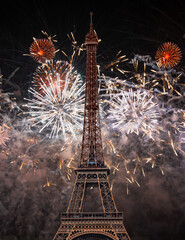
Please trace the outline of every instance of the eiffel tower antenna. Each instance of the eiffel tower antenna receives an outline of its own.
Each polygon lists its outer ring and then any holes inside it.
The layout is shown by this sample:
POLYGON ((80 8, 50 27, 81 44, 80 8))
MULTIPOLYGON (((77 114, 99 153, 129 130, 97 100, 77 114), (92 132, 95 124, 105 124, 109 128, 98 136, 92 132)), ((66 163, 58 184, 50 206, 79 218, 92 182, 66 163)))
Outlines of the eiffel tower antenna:
POLYGON ((90 12, 90 31, 92 34, 93 30, 93 25, 92 18, 93 12, 90 12))
MULTIPOLYGON (((97 66, 96 61, 96 55, 98 43, 98 37, 93 29, 92 12, 90 14, 90 30, 85 39, 86 50, 87 54, 86 63, 86 85, 85 96, 84 119, 83 131, 82 146, 80 165, 75 171, 76 175, 76 179, 70 201, 66 213, 61 214, 61 224, 53 239, 54 240, 69 240, 76 239, 74 240, 87 239, 93 237, 97 239, 130 240, 130 238, 123 224, 123 214, 118 211, 110 188, 108 174, 109 176, 109 170, 104 163, 102 143, 101 137, 100 118, 98 96, 97 66), (88 188, 96 188, 99 195, 102 207, 102 212, 89 212, 85 211, 85 201, 88 188)), ((95 199, 99 197, 96 195, 95 199)))

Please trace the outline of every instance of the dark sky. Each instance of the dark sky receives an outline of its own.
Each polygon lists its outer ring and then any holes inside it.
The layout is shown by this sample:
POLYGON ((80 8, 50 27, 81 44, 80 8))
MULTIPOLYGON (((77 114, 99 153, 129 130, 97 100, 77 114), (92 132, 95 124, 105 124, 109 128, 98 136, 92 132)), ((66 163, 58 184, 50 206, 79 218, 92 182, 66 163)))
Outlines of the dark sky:
MULTIPOLYGON (((84 42, 86 33, 89 31, 89 12, 93 10, 93 21, 94 27, 101 41, 98 50, 98 61, 103 62, 114 57, 116 53, 120 50, 129 57, 138 53, 142 55, 150 54, 154 59, 156 48, 164 42, 169 41, 177 44, 181 48, 183 56, 185 53, 184 38, 185 30, 185 0, 168 1, 142 0, 135 1, 131 0, 109 1, 77 1, 65 0, 41 1, 37 0, 33 1, 21 1, 1 0, 0 25, 0 66, 1 72, 6 79, 17 67, 21 69, 16 73, 14 80, 20 87, 27 91, 33 73, 37 65, 30 56, 22 56, 26 53, 29 53, 29 49, 34 37, 39 38, 43 37, 41 30, 45 31, 51 36, 56 34, 57 43, 55 47, 69 53, 71 52, 71 43, 66 35, 73 31, 75 37, 79 44, 84 42)), ((134 240, 185 240, 185 216, 183 212, 185 209, 184 175, 184 164, 182 167, 181 158, 177 159, 174 173, 172 165, 168 166, 169 170, 164 180, 158 173, 153 175, 149 172, 149 176, 143 183, 142 188, 136 188, 129 197, 125 197, 125 192, 122 192, 122 186, 120 182, 115 186, 113 191, 118 208, 125 213, 125 219, 126 225, 130 234, 134 240)), ((51 222, 44 222, 48 215, 57 215, 59 210, 65 210, 66 204, 69 200, 69 196, 66 197, 66 189, 64 190, 65 194, 61 193, 58 185, 52 193, 38 189, 35 181, 32 182, 32 189, 28 188, 26 184, 23 184, 20 176, 15 184, 20 191, 25 190, 24 195, 21 191, 20 198, 23 196, 27 199, 28 208, 32 205, 30 212, 23 209, 16 223, 3 223, 3 228, 6 229, 5 234, 13 236, 14 231, 17 238, 9 238, 16 240, 23 239, 21 232, 25 233, 28 229, 21 227, 24 222, 24 213, 29 225, 32 219, 35 225, 33 238, 38 239, 39 231, 45 232, 51 230, 52 234, 58 226, 59 220, 53 222, 56 224, 48 230, 47 225, 51 222), (38 196, 42 196, 40 201, 41 207, 37 204, 38 196), (38 209, 39 214, 32 215, 32 207, 34 213, 38 209), (66 203, 61 207, 60 199, 66 203), (42 214, 39 212, 42 207, 42 214)), ((15 198, 15 204, 10 201, 16 214, 19 211, 16 203, 20 201, 19 196, 12 194, 15 198)), ((13 186, 15 175, 12 170, 10 182, 6 177, 6 186, 13 186)), ((0 181, 4 181, 4 171, 2 167, 0 181)), ((61 58, 63 55, 59 52, 56 57, 61 58)), ((184 58, 180 66, 184 68, 184 58)), ((170 163, 174 156, 170 156, 170 163)), ((26 239, 30 239, 28 235, 26 239)), ((2 237, 3 240, 7 239, 2 237)))
POLYGON ((34 70, 30 65, 34 65, 33 61, 28 57, 23 57, 23 53, 28 53, 33 37, 37 38, 42 37, 41 30, 45 31, 51 36, 56 34, 58 42, 55 47, 69 52, 71 46, 67 36, 70 32, 74 33, 75 37, 79 44, 84 43, 85 35, 89 29, 89 12, 93 10, 94 14, 93 18, 94 26, 99 37, 102 41, 100 45, 98 54, 102 57, 112 57, 120 50, 129 57, 134 53, 138 53, 144 55, 149 54, 153 57, 158 46, 165 41, 170 41, 175 43, 184 51, 184 40, 183 36, 185 33, 184 20, 185 22, 185 5, 183 0, 171 1, 140 0, 136 1, 125 0, 123 1, 107 1, 101 5, 99 1, 13 1, 7 0, 2 2, 0 37, 0 61, 2 72, 5 75, 12 71, 15 67, 22 65, 28 74, 34 70))

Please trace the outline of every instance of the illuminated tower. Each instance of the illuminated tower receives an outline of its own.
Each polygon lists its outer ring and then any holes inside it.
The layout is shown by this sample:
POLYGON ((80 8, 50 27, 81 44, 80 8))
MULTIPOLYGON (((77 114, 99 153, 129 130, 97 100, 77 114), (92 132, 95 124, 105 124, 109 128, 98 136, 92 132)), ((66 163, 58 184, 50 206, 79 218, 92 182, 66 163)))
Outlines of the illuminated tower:
POLYGON ((92 12, 91 14, 90 32, 86 36, 85 42, 87 54, 86 65, 86 84, 85 101, 84 120, 81 159, 79 168, 75 169, 76 175, 76 180, 70 201, 68 207, 67 212, 61 215, 61 224, 53 240, 69 240, 76 239, 74 240, 87 239, 103 239, 126 240, 131 240, 123 224, 123 213, 118 212, 110 189, 108 176, 109 174, 109 170, 104 163, 102 145, 100 123, 100 119, 98 97, 97 67, 96 62, 96 55, 98 43, 98 38, 93 29, 92 18, 92 12), (101 212, 97 210, 92 212, 86 211, 86 207, 92 203, 86 201, 86 196, 88 192, 88 189, 97 189, 97 195, 95 198, 99 197, 102 208, 101 212))

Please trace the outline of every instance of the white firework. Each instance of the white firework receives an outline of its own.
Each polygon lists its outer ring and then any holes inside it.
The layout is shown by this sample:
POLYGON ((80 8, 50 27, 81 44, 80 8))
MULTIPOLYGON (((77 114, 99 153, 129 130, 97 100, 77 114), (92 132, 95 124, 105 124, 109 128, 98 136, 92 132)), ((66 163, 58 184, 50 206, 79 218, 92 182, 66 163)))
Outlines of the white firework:
POLYGON ((140 132, 148 135, 151 138, 153 138, 153 134, 158 133, 160 128, 159 125, 159 117, 160 119, 159 109, 158 105, 153 96, 151 96, 149 92, 140 90, 133 91, 132 89, 128 91, 122 91, 114 95, 114 96, 109 102, 110 106, 108 110, 108 119, 111 120, 111 126, 116 129, 122 133, 136 133, 138 136, 140 132))
POLYGON ((32 94, 33 98, 31 99, 26 99, 30 102, 25 105, 31 111, 27 112, 32 116, 29 120, 32 124, 33 127, 38 126, 40 132, 44 131, 49 132, 49 138, 56 138, 60 137, 65 139, 71 136, 75 138, 78 130, 82 129, 83 116, 84 108, 84 92, 85 86, 82 81, 81 76, 68 65, 66 63, 60 62, 60 64, 65 64, 67 68, 64 68, 65 74, 61 77, 61 71, 59 74, 54 67, 54 69, 50 66, 45 68, 49 69, 49 73, 46 72, 44 77, 45 79, 40 78, 39 88, 30 88, 29 92, 32 94))

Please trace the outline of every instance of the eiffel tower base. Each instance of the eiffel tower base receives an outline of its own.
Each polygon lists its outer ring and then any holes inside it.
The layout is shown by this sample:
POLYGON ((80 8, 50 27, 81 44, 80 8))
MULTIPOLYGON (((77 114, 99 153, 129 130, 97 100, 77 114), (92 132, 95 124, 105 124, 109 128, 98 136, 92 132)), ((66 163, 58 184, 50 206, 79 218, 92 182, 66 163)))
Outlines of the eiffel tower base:
POLYGON ((98 236, 102 239, 123 240, 130 240, 129 236, 123 224, 123 214, 118 212, 114 213, 91 213, 81 212, 79 213, 65 213, 61 215, 61 224, 53 240, 70 240, 74 239, 78 240, 86 238, 88 239, 88 236, 98 236))

